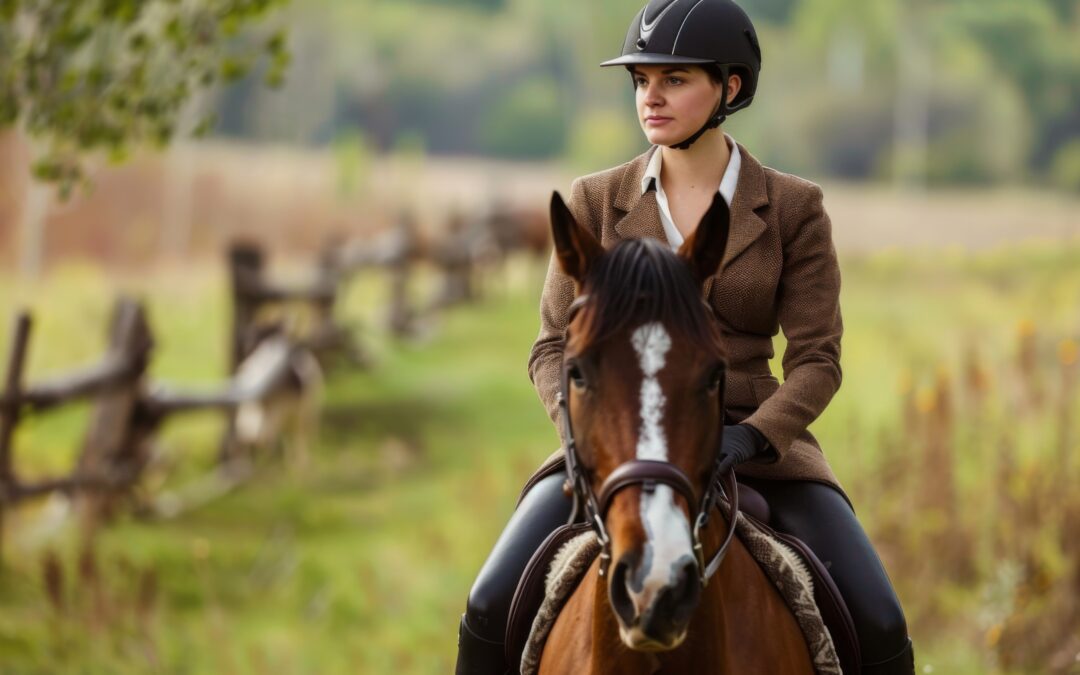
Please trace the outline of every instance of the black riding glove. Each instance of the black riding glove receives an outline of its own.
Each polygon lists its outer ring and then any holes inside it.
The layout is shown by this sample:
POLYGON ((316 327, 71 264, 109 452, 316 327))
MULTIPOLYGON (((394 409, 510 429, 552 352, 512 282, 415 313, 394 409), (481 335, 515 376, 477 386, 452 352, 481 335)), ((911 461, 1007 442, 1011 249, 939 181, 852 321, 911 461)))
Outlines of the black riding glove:
POLYGON ((743 462, 752 460, 764 463, 769 463, 778 459, 775 449, 769 443, 763 434, 753 426, 748 424, 724 425, 723 437, 721 449, 720 470, 721 475, 725 473, 731 468, 743 462))

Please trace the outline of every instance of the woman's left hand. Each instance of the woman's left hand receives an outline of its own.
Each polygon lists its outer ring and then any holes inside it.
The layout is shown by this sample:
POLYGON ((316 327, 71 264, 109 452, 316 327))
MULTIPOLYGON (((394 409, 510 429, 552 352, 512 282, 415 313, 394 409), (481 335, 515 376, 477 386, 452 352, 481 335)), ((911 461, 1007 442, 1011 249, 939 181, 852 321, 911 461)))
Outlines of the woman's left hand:
POLYGON ((742 423, 733 425, 725 425, 721 447, 720 471, 721 475, 740 463, 751 460, 768 463, 777 459, 776 453, 763 434, 751 425, 742 423))

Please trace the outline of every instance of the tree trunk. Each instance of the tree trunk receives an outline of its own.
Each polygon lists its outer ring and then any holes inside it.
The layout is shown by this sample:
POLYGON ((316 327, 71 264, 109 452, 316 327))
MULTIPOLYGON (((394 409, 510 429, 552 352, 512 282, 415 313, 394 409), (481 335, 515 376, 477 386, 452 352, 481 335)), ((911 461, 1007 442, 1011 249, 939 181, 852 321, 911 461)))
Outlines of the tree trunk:
POLYGON ((924 192, 927 185, 927 171, 929 140, 929 116, 932 69, 929 41, 923 31, 916 8, 901 9, 905 14, 896 24, 898 66, 894 134, 894 180, 898 188, 913 192, 924 192))
POLYGON ((9 262, 22 278, 31 279, 39 277, 44 267, 46 247, 46 221, 53 198, 54 187, 32 178, 30 164, 38 149, 33 142, 16 125, 4 131, 0 147, 0 159, 3 163, 0 173, 1 184, 8 187, 3 192, 3 202, 0 206, 0 216, 4 222, 0 224, 1 239, 13 256, 9 262))

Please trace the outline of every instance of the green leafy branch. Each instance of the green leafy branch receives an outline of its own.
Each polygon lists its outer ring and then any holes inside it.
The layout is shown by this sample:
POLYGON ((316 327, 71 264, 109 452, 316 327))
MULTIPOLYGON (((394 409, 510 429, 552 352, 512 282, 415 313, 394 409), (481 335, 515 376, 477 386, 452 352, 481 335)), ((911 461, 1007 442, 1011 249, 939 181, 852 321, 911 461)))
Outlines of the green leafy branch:
MULTIPOLYGON (((131 147, 142 144, 165 145, 176 135, 183 106, 200 90, 242 78, 262 60, 266 63, 265 82, 274 88, 282 83, 291 58, 284 31, 275 31, 259 43, 240 31, 288 0, 0 0, 0 126, 19 126, 42 148, 32 168, 36 178, 57 184, 64 197, 84 179, 84 154, 101 150, 113 159, 123 158, 131 147)), ((191 132, 200 135, 211 129, 213 118, 200 119, 191 132)))

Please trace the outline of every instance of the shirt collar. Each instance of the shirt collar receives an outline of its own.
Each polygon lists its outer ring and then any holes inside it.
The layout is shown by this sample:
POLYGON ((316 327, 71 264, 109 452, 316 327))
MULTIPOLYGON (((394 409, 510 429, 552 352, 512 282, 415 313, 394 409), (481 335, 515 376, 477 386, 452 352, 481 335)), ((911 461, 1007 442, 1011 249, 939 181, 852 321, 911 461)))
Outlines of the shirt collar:
MULTIPOLYGON (((741 155, 738 145, 730 135, 724 132, 724 136, 728 143, 730 150, 730 158, 718 190, 730 207, 732 203, 741 167, 741 155)), ((662 151, 658 147, 651 157, 641 181, 641 195, 648 191, 654 180, 660 190, 660 178, 662 163, 662 151)))

